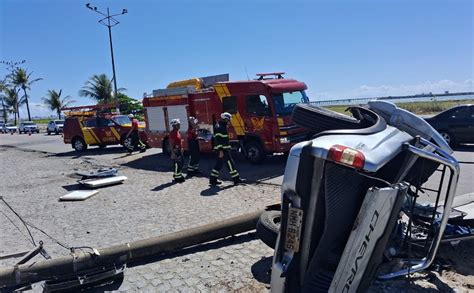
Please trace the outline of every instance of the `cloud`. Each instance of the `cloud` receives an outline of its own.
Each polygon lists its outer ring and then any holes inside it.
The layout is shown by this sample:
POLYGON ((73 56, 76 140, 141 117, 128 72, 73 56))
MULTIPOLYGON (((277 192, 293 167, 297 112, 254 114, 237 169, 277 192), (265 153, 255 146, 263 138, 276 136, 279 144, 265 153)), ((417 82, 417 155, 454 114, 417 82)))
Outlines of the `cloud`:
POLYGON ((314 100, 325 100, 353 98, 359 98, 382 97, 389 96, 410 95, 426 93, 444 93, 446 90, 452 93, 457 92, 470 92, 474 91, 474 79, 468 79, 462 82, 457 82, 450 80, 442 80, 434 82, 428 81, 422 83, 409 85, 402 84, 400 85, 362 85, 356 88, 345 91, 323 92, 315 92, 315 94, 310 97, 314 100))

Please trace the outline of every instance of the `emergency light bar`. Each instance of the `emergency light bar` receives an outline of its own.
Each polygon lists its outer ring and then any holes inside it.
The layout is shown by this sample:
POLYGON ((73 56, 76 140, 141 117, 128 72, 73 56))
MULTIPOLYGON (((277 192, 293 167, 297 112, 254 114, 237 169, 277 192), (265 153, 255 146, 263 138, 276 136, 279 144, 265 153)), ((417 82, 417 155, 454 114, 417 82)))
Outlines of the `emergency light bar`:
POLYGON ((270 73, 257 73, 256 75, 258 76, 258 80, 262 80, 269 79, 271 78, 264 78, 268 76, 273 76, 277 79, 284 79, 283 74, 285 74, 285 72, 272 72, 270 73))

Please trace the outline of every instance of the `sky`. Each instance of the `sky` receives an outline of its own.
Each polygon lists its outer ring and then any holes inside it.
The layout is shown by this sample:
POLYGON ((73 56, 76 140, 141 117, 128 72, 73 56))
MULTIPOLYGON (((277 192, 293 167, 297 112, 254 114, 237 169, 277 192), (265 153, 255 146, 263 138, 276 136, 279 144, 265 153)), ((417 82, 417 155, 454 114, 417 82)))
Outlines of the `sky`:
MULTIPOLYGON (((48 90, 62 90, 64 95, 69 95, 76 105, 94 104, 91 99, 78 96, 79 91, 91 75, 104 73, 112 77, 111 59, 107 27, 99 25, 100 15, 86 8, 85 4, 89 2, 103 12, 120 13, 124 7, 129 13, 116 17, 121 23, 112 28, 113 45, 118 87, 126 88, 126 94, 140 100, 145 92, 149 93, 154 89, 165 88, 168 83, 178 80, 224 73, 229 73, 231 80, 246 80, 261 72, 284 71, 287 78, 294 78, 307 83, 310 100, 320 100, 414 94, 432 92, 473 91, 474 76, 473 29, 473 0, 392 0, 316 1, 248 0, 236 1, 203 0, 199 1, 185 0, 160 1, 156 0, 110 1, 40 0, 0 0, 0 60, 9 61, 26 60, 24 67, 42 80, 33 84, 29 95, 32 115, 42 117, 53 113, 41 103, 48 90)), ((6 66, 0 65, 0 79, 7 74, 6 66)), ((20 114, 24 117, 27 110, 23 109, 20 114)))

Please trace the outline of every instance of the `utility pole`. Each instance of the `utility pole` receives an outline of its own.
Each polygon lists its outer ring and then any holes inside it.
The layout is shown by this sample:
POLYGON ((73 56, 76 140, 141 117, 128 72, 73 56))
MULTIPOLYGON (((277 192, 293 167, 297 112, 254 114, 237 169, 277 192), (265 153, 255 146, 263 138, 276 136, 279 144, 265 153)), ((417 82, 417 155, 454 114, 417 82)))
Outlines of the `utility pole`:
MULTIPOLYGON (((7 67, 6 69, 10 72, 10 76, 12 77, 14 76, 12 76, 14 72, 18 67, 18 65, 26 63, 26 60, 16 61, 8 61, 2 60, 0 63, 6 65, 7 67)), ((4 103, 4 99, 3 98, 1 99, 2 103, 3 118, 5 119, 4 123, 6 123, 7 122, 5 118, 7 118, 7 114, 6 107, 4 103)))
MULTIPOLYGON (((120 22, 114 18, 114 17, 128 13, 127 9, 122 9, 122 12, 120 13, 115 14, 111 15, 110 14, 109 8, 107 8, 107 14, 101 12, 96 8, 98 7, 93 6, 92 7, 90 3, 87 3, 86 6, 89 9, 105 17, 101 19, 98 22, 103 25, 107 27, 108 27, 109 39, 111 55, 113 75, 114 87, 114 96, 116 99, 117 95, 117 81, 115 69, 114 57, 112 39, 112 35, 111 28, 114 26, 119 24, 120 22)), ((118 107, 116 111, 119 111, 118 107)))

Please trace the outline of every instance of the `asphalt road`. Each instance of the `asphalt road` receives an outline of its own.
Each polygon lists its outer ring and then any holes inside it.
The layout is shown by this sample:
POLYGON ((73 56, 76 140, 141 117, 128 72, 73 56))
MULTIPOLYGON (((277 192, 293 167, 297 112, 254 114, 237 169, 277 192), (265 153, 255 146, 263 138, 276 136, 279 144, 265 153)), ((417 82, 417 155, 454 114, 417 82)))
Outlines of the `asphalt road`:
MULTIPOLYGON (((37 151, 64 156, 85 156, 92 157, 97 159, 112 160, 123 157, 126 154, 120 146, 111 146, 104 150, 100 150, 96 147, 90 147, 86 152, 79 154, 74 151, 71 146, 63 143, 61 135, 48 135, 44 133, 27 135, 13 134, 15 135, 5 134, 0 135, 0 146, 14 147, 23 150, 28 150, 37 151)), ((286 161, 286 157, 282 155, 278 155, 269 158, 260 166, 256 166, 248 163, 244 158, 237 156, 236 160, 242 177, 267 183, 276 184, 282 184, 283 176, 286 161)), ((474 192, 474 145, 463 145, 455 150, 454 156, 460 163, 461 171, 456 193, 458 195, 474 192)), ((212 168, 213 160, 212 156, 205 154, 202 163, 203 170, 207 170, 212 168)), ((149 159, 161 153, 161 149, 150 149, 145 154, 149 159)), ((140 169, 142 164, 150 161, 143 162, 136 160, 135 164, 130 164, 140 169)), ((431 185, 436 186, 436 179, 432 179, 431 185)))

